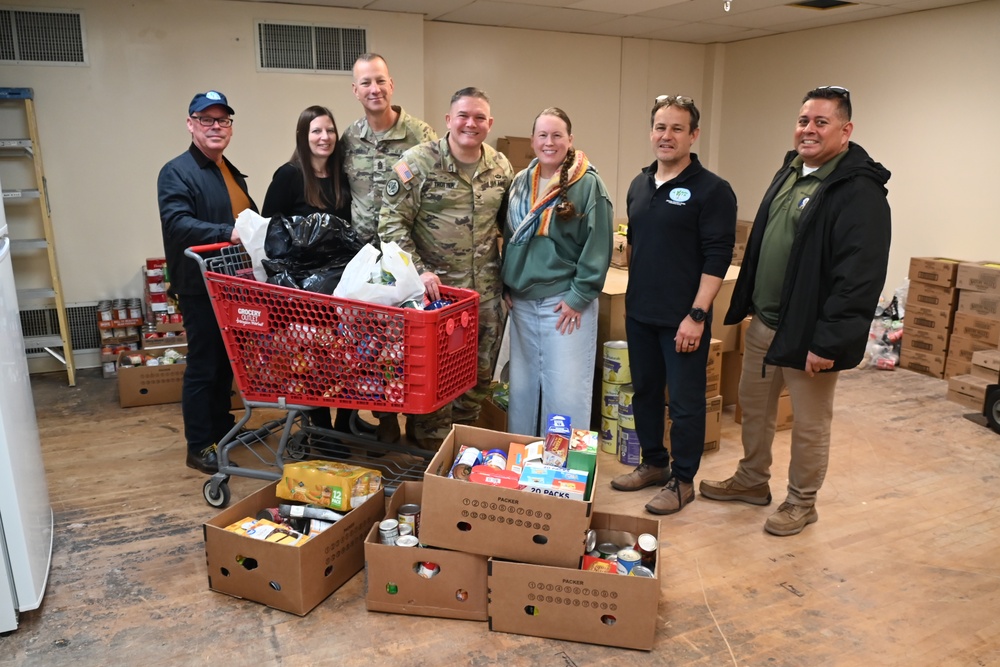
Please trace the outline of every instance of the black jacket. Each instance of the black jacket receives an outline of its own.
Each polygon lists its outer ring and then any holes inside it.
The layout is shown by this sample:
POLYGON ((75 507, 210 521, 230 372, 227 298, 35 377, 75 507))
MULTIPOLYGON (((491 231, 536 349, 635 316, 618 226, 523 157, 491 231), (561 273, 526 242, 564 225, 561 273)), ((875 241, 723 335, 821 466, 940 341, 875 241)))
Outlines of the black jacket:
MULTIPOLYGON (((171 292, 182 295, 205 294, 207 290, 196 262, 184 256, 184 250, 192 246, 228 242, 235 227, 231 200, 222 174, 218 167, 192 143, 187 151, 164 165, 159 174, 157 185, 164 248, 171 281, 171 292)), ((253 211, 257 213, 257 207, 249 196, 244 175, 227 159, 223 158, 237 183, 247 196, 253 211)))
MULTIPOLYGON (((856 367, 863 357, 872 318, 885 281, 891 235, 891 219, 885 185, 891 174, 881 164, 874 162, 863 148, 852 142, 836 170, 823 180, 801 215, 791 250, 783 284, 778 327, 771 346, 765 356, 765 363, 804 370, 808 351, 835 362, 831 371, 856 367)), ((790 163, 797 153, 791 151, 769 187, 757 213, 725 323, 736 324, 752 312, 752 299, 761 247, 771 202, 791 171, 790 163)))

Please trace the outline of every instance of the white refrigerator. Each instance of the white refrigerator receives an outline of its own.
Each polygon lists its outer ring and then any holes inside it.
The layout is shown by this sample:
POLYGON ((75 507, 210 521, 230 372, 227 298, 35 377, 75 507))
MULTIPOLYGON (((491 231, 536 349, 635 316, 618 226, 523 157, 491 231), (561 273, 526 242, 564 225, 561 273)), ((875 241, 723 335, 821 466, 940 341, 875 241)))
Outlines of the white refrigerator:
POLYGON ((17 629, 19 612, 39 608, 44 594, 51 563, 53 531, 53 515, 49 499, 21 327, 11 259, 11 244, 3 208, 0 204, 0 633, 17 629))

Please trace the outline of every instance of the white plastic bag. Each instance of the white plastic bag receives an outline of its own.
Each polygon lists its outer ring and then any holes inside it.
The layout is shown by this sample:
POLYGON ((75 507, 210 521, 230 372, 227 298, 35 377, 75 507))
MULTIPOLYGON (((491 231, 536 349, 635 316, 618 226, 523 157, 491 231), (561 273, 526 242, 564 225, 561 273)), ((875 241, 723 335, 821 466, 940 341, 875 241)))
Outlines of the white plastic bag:
POLYGON ((334 292, 334 296, 390 306, 397 306, 409 300, 422 300, 425 291, 423 283, 412 262, 410 254, 404 251, 394 242, 382 243, 381 260, 379 251, 370 244, 366 244, 345 267, 341 280, 334 292), (394 278, 394 284, 383 284, 383 277, 386 273, 394 278))
POLYGON ((264 247, 269 222, 269 218, 264 218, 250 209, 244 209, 236 219, 235 226, 240 238, 241 242, 251 258, 254 275, 258 281, 266 282, 268 276, 262 265, 261 260, 266 258, 264 247))

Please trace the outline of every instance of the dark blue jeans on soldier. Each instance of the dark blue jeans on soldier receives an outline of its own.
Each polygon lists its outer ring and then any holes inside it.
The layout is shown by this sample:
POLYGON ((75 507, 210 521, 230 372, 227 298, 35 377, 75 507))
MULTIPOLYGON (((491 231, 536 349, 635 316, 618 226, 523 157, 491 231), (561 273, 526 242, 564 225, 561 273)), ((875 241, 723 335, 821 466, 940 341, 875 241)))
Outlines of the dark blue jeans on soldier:
POLYGON ((231 412, 231 391, 233 380, 233 373, 209 296, 203 295, 181 295, 179 299, 188 341, 187 363, 184 375, 182 397, 182 412, 188 450, 198 455, 205 448, 218 443, 235 424, 235 419, 231 412))
POLYGON ((626 317, 626 329, 630 367, 634 392, 633 405, 636 434, 640 443, 643 461, 652 466, 664 468, 672 467, 673 475, 683 482, 692 483, 699 468, 704 448, 706 409, 706 367, 711 339, 711 316, 706 320, 703 337, 696 351, 688 353, 677 353, 675 344, 676 328, 648 324, 626 317), (670 432, 670 452, 663 445, 665 418, 665 388, 669 389, 669 411, 672 424, 670 432))

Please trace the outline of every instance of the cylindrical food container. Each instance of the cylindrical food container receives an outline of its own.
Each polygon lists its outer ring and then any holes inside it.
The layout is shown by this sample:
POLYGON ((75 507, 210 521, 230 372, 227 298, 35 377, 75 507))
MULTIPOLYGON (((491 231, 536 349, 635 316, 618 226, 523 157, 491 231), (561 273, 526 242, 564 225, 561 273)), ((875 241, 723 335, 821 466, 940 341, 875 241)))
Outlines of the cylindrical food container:
POLYGON ((619 551, 617 555, 617 572, 621 575, 626 575, 630 574, 633 568, 641 564, 641 557, 638 551, 631 548, 627 548, 619 551))
POLYGON ((601 416, 613 419, 618 419, 619 401, 619 391, 623 385, 621 384, 602 381, 601 416))
POLYGON ((613 555, 618 553, 622 549, 616 544, 608 542, 604 543, 598 544, 596 548, 599 554, 599 557, 606 559, 613 555))
POLYGON ((417 547, 419 543, 418 539, 412 535, 401 535, 396 538, 395 543, 396 546, 407 547, 417 547))
POLYGON ((489 466, 502 470, 506 470, 507 455, 502 449, 491 449, 483 456, 483 464, 489 466))
POLYGON ((398 528, 399 524, 397 520, 393 519, 384 519, 379 525, 380 540, 382 544, 392 545, 396 543, 399 533, 398 528))
POLYGON ((413 503, 401 505, 397 514, 400 525, 406 524, 411 527, 413 535, 419 537, 420 517, 420 505, 413 503))
POLYGON ((657 538, 653 535, 648 533, 644 533, 638 536, 634 549, 640 553, 641 559, 641 564, 651 570, 655 570, 656 554, 658 546, 657 538))
POLYGON ((618 411, 619 419, 624 415, 631 418, 633 414, 634 389, 632 384, 625 384, 620 387, 619 392, 618 411))
POLYGON ((618 420, 603 416, 601 418, 600 445, 602 451, 612 454, 617 454, 618 430, 618 420))
POLYGON ((451 471, 450 476, 456 479, 464 480, 468 480, 471 474, 472 468, 480 462, 481 457, 481 453, 479 449, 472 447, 466 447, 456 458, 451 471))
POLYGON ((622 384, 631 382, 631 376, 628 355, 627 341, 605 341, 604 348, 602 381, 622 384))
POLYGON ((633 425, 632 427, 623 426, 619 420, 618 445, 617 456, 620 463, 630 466, 639 466, 641 455, 641 449, 638 437, 633 425))

